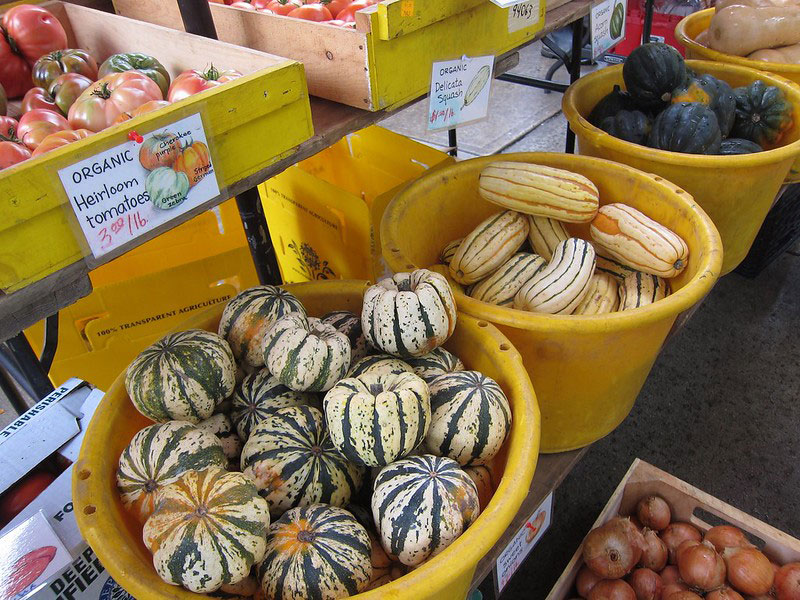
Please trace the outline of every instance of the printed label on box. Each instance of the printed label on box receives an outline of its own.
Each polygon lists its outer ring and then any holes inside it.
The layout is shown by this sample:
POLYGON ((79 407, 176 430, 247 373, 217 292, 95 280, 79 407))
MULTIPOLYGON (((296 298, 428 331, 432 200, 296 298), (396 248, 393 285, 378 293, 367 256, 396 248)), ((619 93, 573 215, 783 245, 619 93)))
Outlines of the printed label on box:
POLYGON ((495 583, 498 596, 533 548, 538 542, 544 532, 548 529, 551 522, 552 512, 553 493, 551 492, 539 506, 535 509, 526 522, 515 535, 511 541, 497 558, 495 572, 495 583))
POLYGON ((494 56, 470 57, 465 56, 460 59, 433 63, 431 85, 429 97, 428 130, 448 129, 487 117, 494 60, 494 56))
POLYGON ((95 258, 99 257, 219 195, 219 186, 210 155, 206 134, 199 114, 195 114, 142 136, 132 130, 129 135, 130 141, 60 170, 59 175, 73 210, 95 258))
POLYGON ((540 0, 531 1, 526 1, 506 6, 510 6, 508 13, 508 32, 513 33, 529 27, 538 23, 540 19, 540 0))
POLYGON ((136 600, 109 575, 90 547, 84 543, 80 552, 74 561, 51 580, 33 596, 31 600, 136 600))
POLYGON ((625 39, 625 28, 627 5, 626 0, 603 0, 592 6, 590 14, 591 45, 593 60, 597 58, 625 39))

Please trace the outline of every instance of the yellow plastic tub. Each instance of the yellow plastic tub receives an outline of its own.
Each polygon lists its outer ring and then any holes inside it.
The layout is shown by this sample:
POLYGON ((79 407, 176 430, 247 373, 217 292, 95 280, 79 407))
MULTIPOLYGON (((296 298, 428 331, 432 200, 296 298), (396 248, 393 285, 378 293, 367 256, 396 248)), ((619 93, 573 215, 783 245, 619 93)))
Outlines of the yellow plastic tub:
MULTIPOLYGON (((363 600, 389 599, 418 600, 463 600, 469 588, 477 563, 492 547, 511 522, 528 492, 538 458, 540 429, 540 417, 536 399, 520 355, 499 331, 488 323, 460 314, 456 331, 444 346, 461 357, 467 368, 478 370, 496 379, 508 396, 513 414, 512 430, 502 452, 495 460, 501 479, 490 503, 472 526, 445 551, 405 576, 373 591, 355 596, 363 600)), ((114 579, 137 599, 202 599, 208 597, 165 584, 152 567, 152 557, 143 544, 141 526, 125 512, 116 490, 115 475, 119 457, 136 432, 152 423, 137 412, 128 398, 122 373, 110 388, 90 424, 74 470, 73 497, 78 525, 83 535, 114 579)), ((349 310, 360 313, 363 294, 368 283, 356 281, 327 281, 285 286, 302 301, 310 314, 319 316, 331 310, 349 310)), ((222 310, 220 306, 186 322, 180 329, 201 328, 216 331, 222 310)))
MULTIPOLYGON (((707 47, 696 41, 699 35, 708 29, 715 10, 711 8, 687 16, 678 23, 675 30, 676 39, 686 48, 686 58, 714 61, 746 67, 782 76, 791 81, 800 84, 800 64, 776 63, 753 60, 716 51, 707 47)), ((786 179, 787 183, 800 181, 800 158, 794 163, 790 172, 786 179)))
POLYGON ((564 97, 562 107, 571 129, 575 132, 580 153, 620 162, 644 171, 657 174, 686 190, 710 216, 720 233, 725 248, 721 275, 730 272, 745 258, 778 192, 800 151, 800 88, 784 78, 744 67, 715 62, 689 60, 686 65, 700 73, 713 75, 736 87, 747 85, 758 79, 782 89, 794 107, 794 125, 787 135, 787 143, 779 148, 747 155, 727 156, 685 154, 652 149, 615 138, 589 123, 586 117, 601 98, 611 91, 615 84, 623 86, 622 65, 606 68, 583 77, 569 88, 564 97))
MULTIPOLYGON (((680 276, 672 280, 673 294, 652 305, 631 311, 597 316, 544 315, 481 303, 456 290, 458 310, 497 325, 520 352, 536 391, 542 413, 541 452, 560 452, 584 446, 608 434, 627 416, 676 318, 702 300, 718 278, 722 255, 720 238, 710 219, 685 191, 658 177, 615 163, 590 157, 543 153, 502 154, 502 160, 524 161, 573 170, 591 179, 600 191, 601 203, 623 202, 637 208, 682 236, 689 246, 689 263, 680 276)), ((389 266, 397 272, 437 263, 440 250, 449 241, 465 235, 498 208, 477 196, 478 176, 483 167, 501 157, 493 156, 468 160, 427 174, 399 194, 388 208, 382 222, 383 250, 389 266), (436 227, 421 227, 434 222, 436 227)), ((587 237, 587 227, 567 226, 572 234, 587 237)))

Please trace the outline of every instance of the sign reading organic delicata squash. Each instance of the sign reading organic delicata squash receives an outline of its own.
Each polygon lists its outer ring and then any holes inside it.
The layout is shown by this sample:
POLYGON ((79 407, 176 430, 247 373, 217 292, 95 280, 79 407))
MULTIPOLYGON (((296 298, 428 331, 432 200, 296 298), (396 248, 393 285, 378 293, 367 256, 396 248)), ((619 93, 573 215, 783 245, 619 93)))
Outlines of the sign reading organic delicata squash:
POLYGON ((487 117, 494 60, 494 56, 464 57, 458 59, 433 63, 430 93, 429 97, 428 130, 451 128, 487 117))
POLYGON ((73 210, 95 258, 99 257, 219 195, 219 188, 200 114, 195 114, 143 135, 132 129, 127 142, 60 170, 59 175, 73 210))

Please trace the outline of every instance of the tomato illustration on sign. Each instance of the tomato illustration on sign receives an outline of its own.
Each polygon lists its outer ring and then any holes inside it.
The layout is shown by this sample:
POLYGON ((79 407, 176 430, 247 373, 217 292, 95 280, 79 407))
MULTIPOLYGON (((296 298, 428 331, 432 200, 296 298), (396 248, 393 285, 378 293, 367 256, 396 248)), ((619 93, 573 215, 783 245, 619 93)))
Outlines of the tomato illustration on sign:
POLYGON ((185 173, 176 171, 168 167, 157 167, 148 175, 145 184, 145 188, 154 206, 160 209, 168 209, 173 208, 181 204, 186 198, 190 188, 188 179, 185 173))
POLYGON ((179 155, 181 146, 179 138, 172 133, 168 132, 155 134, 144 141, 139 151, 139 160, 142 166, 149 171, 159 167, 172 167, 179 155))
POLYGON ((526 522, 525 526, 529 529, 526 536, 526 542, 531 543, 534 539, 544 523, 546 516, 546 511, 542 510, 536 517, 532 522, 526 522))
POLYGON ((30 552, 19 558, 9 570, 6 580, 0 584, 0 600, 6 600, 14 597, 37 580, 54 558, 57 550, 55 546, 44 546, 30 552))
POLYGON ((209 155, 208 147, 201 141, 191 143, 185 147, 182 153, 175 161, 173 167, 176 171, 184 173, 188 179, 190 187, 192 187, 202 180, 211 170, 211 161, 209 155))

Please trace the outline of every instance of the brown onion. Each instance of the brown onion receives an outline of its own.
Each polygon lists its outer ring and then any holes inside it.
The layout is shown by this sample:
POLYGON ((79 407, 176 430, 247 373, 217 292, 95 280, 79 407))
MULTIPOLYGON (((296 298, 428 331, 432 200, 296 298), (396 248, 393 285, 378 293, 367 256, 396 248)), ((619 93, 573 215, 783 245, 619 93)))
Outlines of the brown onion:
POLYGON ((631 524, 635 526, 639 531, 642 531, 644 527, 641 522, 636 515, 630 515, 629 518, 631 522, 631 524))
POLYGON ((724 586, 710 592, 705 596, 706 600, 744 600, 744 598, 737 592, 731 588, 726 586, 724 586))
POLYGON ((668 595, 662 595, 662 600, 702 600, 701 596, 691 591, 687 590, 673 592, 668 595))
POLYGON ((768 558, 760 551, 752 547, 729 547, 723 551, 722 556, 727 567, 727 574, 729 582, 736 590, 745 595, 758 596, 767 594, 772 586, 774 578, 774 571, 768 558))
POLYGON ((579 571, 576 580, 576 587, 579 595, 583 598, 587 598, 591 589, 596 583, 603 579, 593 572, 584 564, 579 571))
POLYGON ((678 552, 678 567, 682 580, 690 586, 706 591, 722 586, 725 582, 726 570, 725 562, 715 550, 711 543, 683 542, 678 552))
POLYGON ((597 582, 589 593, 588 600, 637 600, 634 590, 631 586, 621 579, 604 579, 597 582))
POLYGON ((642 524, 646 527, 658 531, 664 530, 670 524, 671 518, 671 511, 669 506, 664 499, 658 496, 652 495, 642 498, 637 505, 637 515, 642 524))
POLYGON ((680 578, 679 572, 677 566, 671 565, 661 570, 659 574, 660 575, 665 586, 669 584, 679 582, 680 578))
POLYGON ((711 542, 714 546, 717 552, 721 552, 728 547, 752 547, 742 531, 736 527, 728 525, 723 525, 710 528, 705 534, 703 540, 711 542))
POLYGON ((695 540, 684 540, 678 547, 675 552, 676 561, 679 565, 682 553, 687 549, 695 546, 701 543, 695 540))
POLYGON ((645 529, 643 535, 644 546, 639 565, 659 573, 666 565, 668 553, 667 552, 667 547, 655 531, 649 529, 645 529))
MULTIPOLYGON (((665 584, 662 590, 662 600, 666 600, 668 598, 672 595, 677 593, 689 590, 688 586, 682 582, 673 582, 675 583, 665 584)), ((662 579, 663 582, 663 576, 662 579)))
POLYGON ((800 562, 788 563, 779 568, 775 576, 773 587, 778 600, 800 600, 800 562))
POLYGON ((618 517, 589 532, 584 541, 583 554, 584 562, 594 573, 605 579, 619 579, 628 573, 639 562, 642 552, 643 539, 640 533, 634 528, 629 519, 618 517))
POLYGON ((638 568, 633 571, 629 577, 628 582, 634 590, 637 600, 660 600, 663 587, 663 583, 661 577, 654 571, 648 568, 638 568))
POLYGON ((677 563, 676 551, 679 545, 686 540, 694 540, 700 542, 702 538, 700 531, 691 524, 684 522, 674 522, 669 525, 660 533, 660 537, 667 547, 668 553, 668 563, 673 565, 677 563))

